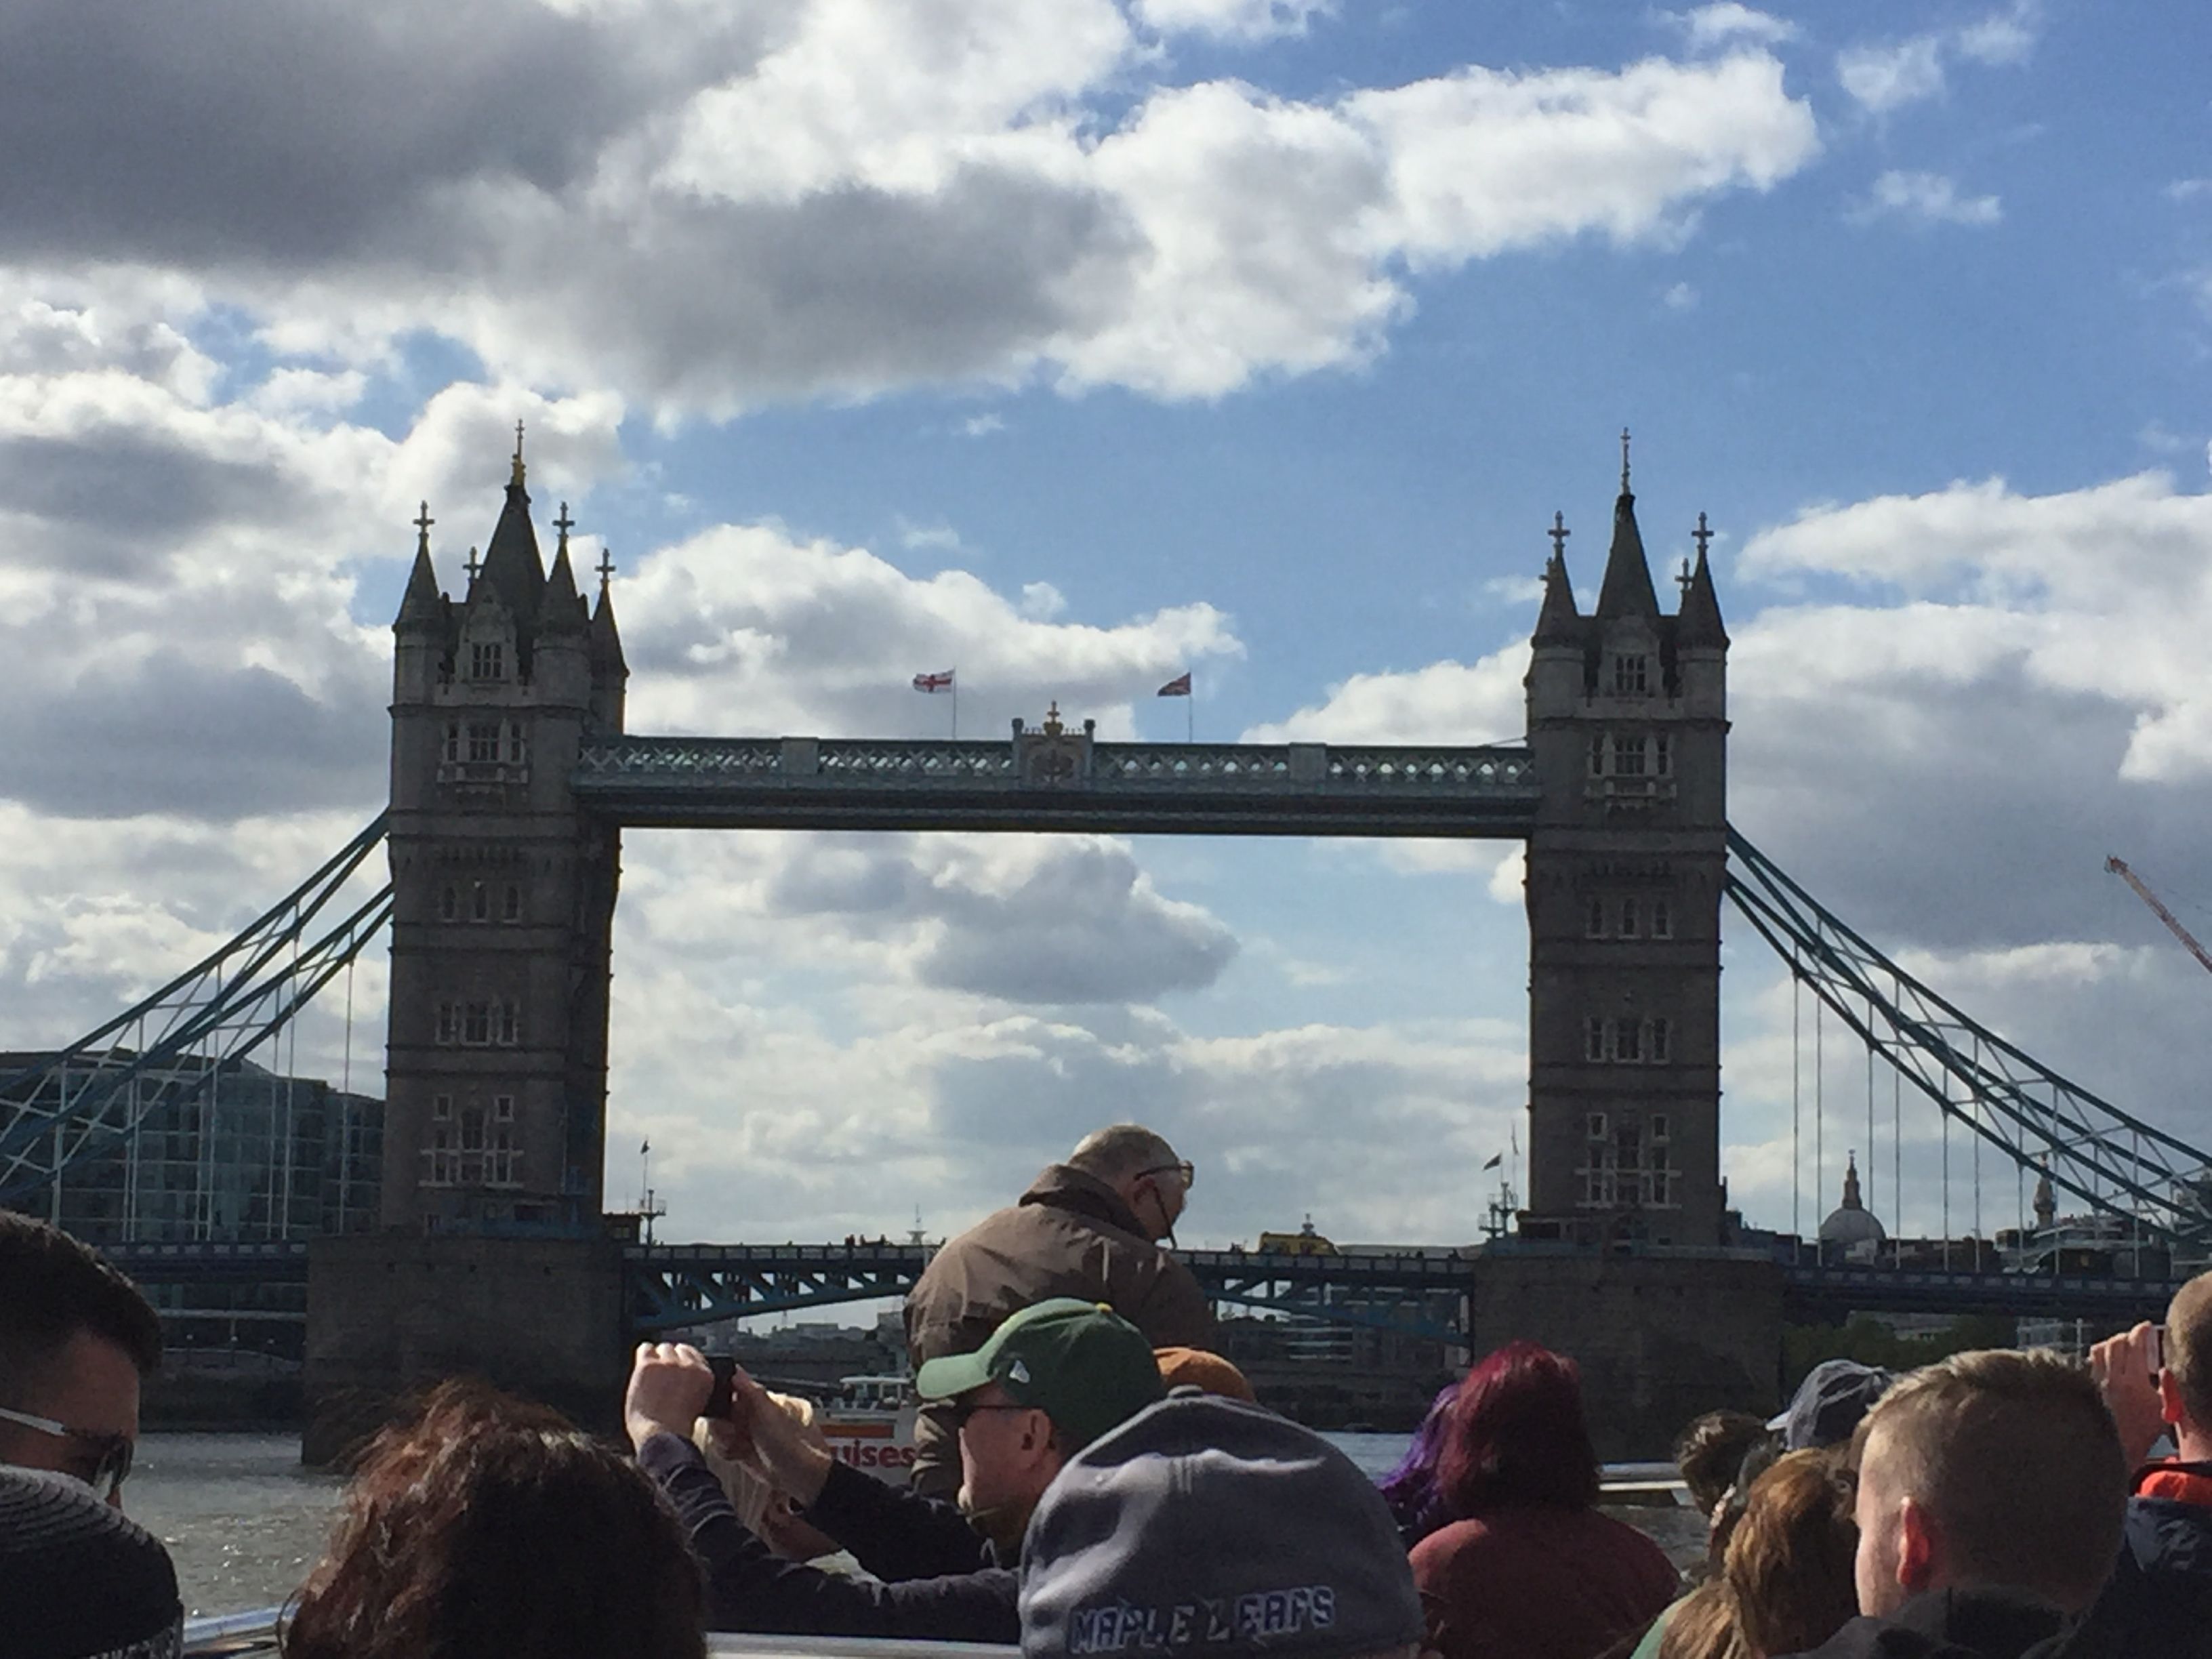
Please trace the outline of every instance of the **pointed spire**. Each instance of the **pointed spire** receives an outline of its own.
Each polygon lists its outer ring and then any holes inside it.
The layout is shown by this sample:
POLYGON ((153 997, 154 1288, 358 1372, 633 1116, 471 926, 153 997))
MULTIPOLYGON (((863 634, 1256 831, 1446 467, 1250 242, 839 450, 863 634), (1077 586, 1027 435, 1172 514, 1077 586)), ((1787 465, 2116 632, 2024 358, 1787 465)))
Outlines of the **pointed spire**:
POLYGON ((1580 618, 1564 560, 1564 540, 1571 533, 1565 527, 1563 514, 1555 513, 1554 526, 1548 532, 1553 541, 1553 550, 1545 566, 1543 598, 1532 644, 1580 643, 1580 618))
POLYGON ((442 599, 436 583, 425 535, 419 542, 403 599, 394 627, 434 624, 441 620, 442 599))
POLYGON ((1863 1208, 1859 1177, 1856 1167, 1855 1150, 1848 1155, 1840 1208, 1846 1210, 1859 1210, 1863 1208))
POLYGON ((1630 615, 1656 618, 1660 614, 1634 510, 1634 498, 1628 488, 1627 432, 1623 429, 1623 489, 1617 501, 1613 536, 1595 614, 1601 621, 1630 615))
POLYGON ((592 665, 595 674, 627 675, 627 666, 612 610, 610 587, 605 576, 611 565, 602 563, 602 590, 590 625, 592 665))
POLYGON ((537 615, 545 580, 544 567, 535 538, 520 453, 520 425, 518 422, 518 445, 512 478, 506 490, 506 500, 484 556, 480 580, 489 584, 512 615, 523 619, 537 615))
POLYGON ((589 622, 589 610, 577 591, 565 535, 547 579, 537 619, 539 632, 567 631, 581 632, 589 622))
POLYGON ((1676 641, 1680 647, 1716 647, 1724 649, 1730 644, 1722 619, 1708 561, 1706 545, 1711 536, 1703 511, 1692 538, 1698 544, 1696 562, 1684 586, 1678 617, 1676 641))

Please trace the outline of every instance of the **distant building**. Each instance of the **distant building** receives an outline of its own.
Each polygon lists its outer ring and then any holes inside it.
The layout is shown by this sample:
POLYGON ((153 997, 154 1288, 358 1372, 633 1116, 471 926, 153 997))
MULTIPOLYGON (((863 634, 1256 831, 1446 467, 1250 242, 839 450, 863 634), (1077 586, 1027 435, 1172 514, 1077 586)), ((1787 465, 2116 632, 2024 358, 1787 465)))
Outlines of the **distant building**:
MULTIPOLYGON (((70 1165, 24 1208, 94 1245, 189 1242, 265 1243, 374 1230, 380 1212, 382 1166, 383 1101, 340 1091, 320 1079, 281 1077, 250 1061, 185 1057, 166 1068, 148 1071, 129 1087, 171 1097, 153 1108, 139 1131, 70 1165)), ((37 1087, 57 1097, 82 1089, 129 1055, 94 1056, 65 1070, 45 1070, 37 1087)), ((53 1066, 53 1052, 0 1053, 0 1077, 53 1066)))
POLYGON ((1887 1239, 1886 1230, 1877 1217, 1863 1205, 1854 1154, 1848 1158, 1840 1205, 1822 1221, 1818 1233, 1822 1258, 1858 1262, 1872 1262, 1878 1258, 1887 1239))

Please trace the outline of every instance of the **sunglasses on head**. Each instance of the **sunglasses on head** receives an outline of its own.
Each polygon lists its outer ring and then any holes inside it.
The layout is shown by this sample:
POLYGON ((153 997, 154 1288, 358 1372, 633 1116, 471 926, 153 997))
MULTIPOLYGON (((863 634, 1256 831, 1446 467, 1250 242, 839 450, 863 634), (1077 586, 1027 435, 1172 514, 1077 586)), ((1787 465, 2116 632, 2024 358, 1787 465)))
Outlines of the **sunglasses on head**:
POLYGON ((63 1471, 87 1483, 102 1500, 112 1500, 131 1470, 135 1444, 128 1436, 78 1429, 56 1420, 6 1408, 0 1408, 0 1419, 68 1442, 83 1449, 85 1456, 71 1460, 74 1466, 63 1471))
POLYGON ((1184 1188, 1188 1191, 1194 1184, 1194 1166, 1189 1160, 1182 1161, 1152 1167, 1139 1171, 1139 1177, 1172 1173, 1178 1175, 1184 1188))

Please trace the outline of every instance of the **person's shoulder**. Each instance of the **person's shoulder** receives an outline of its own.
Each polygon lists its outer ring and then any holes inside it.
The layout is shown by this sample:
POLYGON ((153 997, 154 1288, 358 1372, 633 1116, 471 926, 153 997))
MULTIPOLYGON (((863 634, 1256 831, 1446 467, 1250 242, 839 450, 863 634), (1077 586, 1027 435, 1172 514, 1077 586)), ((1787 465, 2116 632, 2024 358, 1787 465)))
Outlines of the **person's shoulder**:
POLYGON ((2167 1562, 2179 1570, 2212 1574, 2212 1506, 2180 1498, 2139 1496, 2130 1498, 2124 1529, 2130 1551, 2146 1567, 2167 1562))

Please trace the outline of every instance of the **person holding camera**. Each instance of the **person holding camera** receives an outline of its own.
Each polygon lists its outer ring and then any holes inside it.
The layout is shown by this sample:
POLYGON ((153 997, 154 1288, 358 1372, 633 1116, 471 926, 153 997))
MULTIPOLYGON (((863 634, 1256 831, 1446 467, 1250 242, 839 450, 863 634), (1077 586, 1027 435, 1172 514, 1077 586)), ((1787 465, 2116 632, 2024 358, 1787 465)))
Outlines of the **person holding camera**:
POLYGON ((1165 1395, 1151 1345, 1134 1327, 1099 1304, 1066 1297, 1038 1304, 1008 1318, 977 1352, 931 1360, 915 1376, 921 1397, 949 1406, 963 1472, 957 1505, 885 1484, 837 1462, 741 1370, 732 1375, 730 1449, 752 1460, 798 1504, 801 1517, 847 1550, 881 1583, 848 1579, 780 1559, 744 1524, 690 1437, 716 1386, 712 1367, 690 1346, 647 1343, 637 1350, 624 1415, 639 1463, 671 1498, 705 1568, 709 1628, 720 1631, 1015 1643, 1022 1540, 1030 1516, 1066 1462, 1085 1446, 1165 1395))
POLYGON ((2212 1644, 2212 1273, 2191 1279, 2172 1298, 2163 1328, 2143 1322, 2094 1346, 2090 1368, 2118 1426, 2124 1449, 2135 1468, 2119 1565, 2092 1622, 2112 1632, 2116 1650, 2135 1655, 2203 1654, 2212 1644), (2171 1432, 2178 1452, 2172 1459, 2146 1462, 2161 1431, 2171 1432))

